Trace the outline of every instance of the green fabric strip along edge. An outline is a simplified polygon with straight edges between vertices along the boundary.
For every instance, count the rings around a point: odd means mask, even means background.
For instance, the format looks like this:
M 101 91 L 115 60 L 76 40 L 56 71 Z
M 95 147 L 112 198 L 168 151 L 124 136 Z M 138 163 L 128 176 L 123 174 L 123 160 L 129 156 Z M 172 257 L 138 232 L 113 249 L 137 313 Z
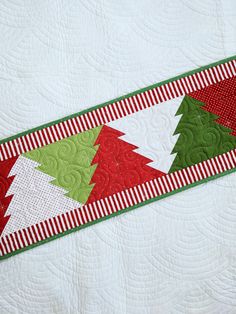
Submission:
M 162 81 L 144 88 L 142 88 L 131 93 L 122 96 L 103 103 L 89 108 L 84 110 L 62 118 L 39 126 L 17 134 L 13 136 L 8 137 L 4 139 L 0 140 L 0 145 L 7 142 L 28 134 L 42 129 L 59 123 L 75 117 L 79 116 L 110 104 L 127 98 L 138 94 L 174 81 L 191 75 L 202 71 L 213 67 L 219 65 L 236 59 L 236 55 L 229 57 L 202 67 L 186 72 L 180 75 L 174 77 L 170 79 Z
M 215 179 L 226 175 L 232 173 L 236 171 L 236 168 L 232 168 L 234 169 L 231 169 L 216 175 L 196 182 L 185 186 L 181 188 L 165 194 L 158 197 L 153 198 L 143 202 L 130 207 L 128 207 L 120 211 L 99 219 L 95 221 L 90 222 L 85 225 L 79 226 L 48 238 L 26 247 L 7 254 L 3 256 L 0 256 L 0 261 L 23 252 L 31 249 L 38 246 L 54 240 L 69 234 L 80 230 L 103 221 L 119 215 L 130 211 L 137 208 L 151 203 L 183 191 L 188 189 L 210 181 Z

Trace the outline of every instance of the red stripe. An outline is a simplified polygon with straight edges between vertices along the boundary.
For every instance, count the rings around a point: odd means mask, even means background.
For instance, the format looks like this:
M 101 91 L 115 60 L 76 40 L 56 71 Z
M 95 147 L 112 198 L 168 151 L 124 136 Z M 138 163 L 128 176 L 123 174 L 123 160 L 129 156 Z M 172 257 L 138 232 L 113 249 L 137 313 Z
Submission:
M 17 232 L 12 233 L 14 234 L 17 244 L 18 247 L 21 248 L 21 245 L 19 241 Z
M 45 239 L 44 238 L 41 231 L 39 227 L 39 224 L 35 224 L 35 226 L 39 235 L 41 238 L 41 239 Z
M 26 245 L 26 244 L 22 235 L 21 230 L 19 230 L 18 233 L 21 241 L 23 245 L 24 248 Z
M 73 227 L 71 220 L 71 217 L 68 212 L 65 213 L 67 220 L 67 226 L 69 223 L 68 229 L 72 229 Z
M 5 242 L 4 236 L 1 240 L 2 243 L 4 248 L 6 249 L 4 250 L 8 253 L 10 253 L 10 251 L 9 251 Z
M 33 242 L 32 240 L 31 242 L 30 236 L 29 238 L 27 231 L 26 233 L 26 229 L 22 229 L 22 231 L 28 244 L 30 244 L 30 246 Z
M 46 229 L 45 231 L 44 223 L 42 222 L 40 222 L 40 226 L 41 226 L 44 237 L 45 238 L 49 237 L 47 235 Z
M 33 243 L 35 243 L 35 241 L 30 228 L 28 226 L 27 229 L 29 235 L 32 242 Z
M 11 245 L 11 243 L 7 235 L 5 237 L 7 243 L 10 250 L 8 253 L 10 253 L 13 249 Z
M 15 242 L 15 240 L 13 236 L 13 234 L 8 235 L 10 236 L 12 244 L 13 244 L 14 250 L 17 250 L 17 246 Z

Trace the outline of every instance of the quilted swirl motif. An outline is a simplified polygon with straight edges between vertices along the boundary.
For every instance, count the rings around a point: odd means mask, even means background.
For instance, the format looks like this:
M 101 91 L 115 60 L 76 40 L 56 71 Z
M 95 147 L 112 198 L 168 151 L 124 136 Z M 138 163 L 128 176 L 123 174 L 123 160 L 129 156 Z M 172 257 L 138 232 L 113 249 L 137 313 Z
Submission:
M 176 114 L 182 116 L 176 129 L 174 135 L 179 134 L 179 137 L 172 153 L 177 153 L 176 157 L 170 169 L 170 172 L 176 171 L 203 161 L 233 149 L 236 147 L 236 137 L 230 134 L 233 131 L 215 122 L 218 116 L 217 116 L 205 110 L 204 104 L 190 97 L 186 96 L 182 102 Z
M 94 144 L 101 129 L 101 127 L 97 127 L 97 128 L 90 130 L 53 144 L 30 152 L 25 154 L 24 156 L 40 163 L 38 169 L 55 178 L 52 183 L 67 190 L 68 191 L 67 195 L 78 202 L 84 203 L 86 202 L 93 187 L 90 182 L 93 172 L 95 171 L 96 165 L 91 165 L 92 160 L 96 153 L 97 148 Z

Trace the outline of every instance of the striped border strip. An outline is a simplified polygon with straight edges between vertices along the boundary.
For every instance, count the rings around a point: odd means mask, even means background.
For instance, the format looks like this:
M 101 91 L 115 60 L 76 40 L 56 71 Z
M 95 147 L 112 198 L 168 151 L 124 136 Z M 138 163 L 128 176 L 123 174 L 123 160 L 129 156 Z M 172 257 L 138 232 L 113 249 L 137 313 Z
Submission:
M 155 105 L 166 101 L 204 88 L 208 86 L 236 76 L 236 60 L 231 60 L 231 61 L 221 64 L 212 67 L 190 75 L 165 83 L 160 86 L 151 88 L 150 89 L 122 99 L 106 105 L 102 107 L 94 109 L 88 112 L 55 124 L 27 134 L 4 143 L 0 144 L 0 161 L 6 160 L 13 157 L 50 144 L 79 133 L 110 122 Z
M 117 213 L 125 209 L 162 196 L 185 187 L 192 184 L 227 171 L 236 168 L 236 149 L 197 164 L 144 183 L 125 190 L 81 207 L 59 215 L 34 225 L 5 236 L 1 238 L 0 247 L 0 256 L 4 256 L 25 248 L 55 236 L 82 226 Z

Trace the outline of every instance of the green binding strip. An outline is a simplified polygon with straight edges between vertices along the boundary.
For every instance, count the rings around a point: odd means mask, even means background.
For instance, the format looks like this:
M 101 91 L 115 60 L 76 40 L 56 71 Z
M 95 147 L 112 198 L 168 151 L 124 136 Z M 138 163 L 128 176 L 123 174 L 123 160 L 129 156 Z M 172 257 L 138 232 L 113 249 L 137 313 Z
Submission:
M 180 192 L 207 182 L 226 175 L 235 172 L 236 168 L 234 168 L 218 174 L 196 182 L 188 185 L 181 188 L 165 194 L 158 197 L 153 198 L 138 204 L 124 209 L 120 211 L 94 221 L 67 231 L 38 242 L 21 249 L 17 250 L 13 252 L 0 257 L 0 261 L 5 259 L 43 244 L 71 233 L 85 228 L 118 215 L 125 213 L 134 209 L 148 204 L 175 194 Z M 106 106 L 106 105 L 123 99 L 151 89 L 173 81 L 193 74 L 201 71 L 227 62 L 236 59 L 236 55 L 231 57 L 227 58 L 203 67 L 190 71 L 186 73 L 150 86 L 136 91 L 118 98 L 114 99 L 110 101 L 80 112 L 63 118 L 27 131 L 0 141 L 0 144 L 14 139 L 27 134 L 41 129 L 58 123 L 66 120 L 93 110 L 102 107 Z
M 48 123 L 42 125 L 38 127 L 19 133 L 16 135 L 0 140 L 0 145 L 4 143 L 15 139 L 28 134 L 59 123 L 75 117 L 79 116 L 110 104 L 124 99 L 138 94 L 174 81 L 202 71 L 210 68 L 236 59 L 236 55 L 234 55 L 234 56 L 226 58 L 211 64 L 196 69 L 185 73 L 174 77 L 170 79 L 162 81 L 144 88 L 142 88 L 131 93 L 122 96 L 111 100 L 106 102 L 89 108 L 79 112 Z
M 188 185 L 174 191 L 165 194 L 158 197 L 153 198 L 138 204 L 124 209 L 107 216 L 101 218 L 95 221 L 91 222 L 90 222 L 85 225 L 80 226 L 73 229 L 68 230 L 64 232 L 51 237 L 47 239 L 43 240 L 31 245 L 0 257 L 0 260 L 3 260 L 20 253 L 43 244 L 49 242 L 53 240 L 69 234 L 76 231 L 86 228 L 90 226 L 108 219 L 130 211 L 137 208 L 151 203 L 158 200 L 162 199 L 180 192 L 207 182 L 234 172 L 236 171 L 236 168 L 234 168 L 221 173 L 216 175 Z

